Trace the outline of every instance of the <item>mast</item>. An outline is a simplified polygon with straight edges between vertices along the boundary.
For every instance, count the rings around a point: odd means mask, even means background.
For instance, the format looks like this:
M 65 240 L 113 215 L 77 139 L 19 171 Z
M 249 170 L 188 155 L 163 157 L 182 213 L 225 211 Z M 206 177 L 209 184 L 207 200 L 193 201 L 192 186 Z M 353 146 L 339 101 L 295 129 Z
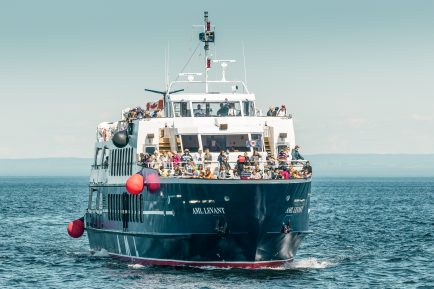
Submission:
M 214 31 L 211 31 L 211 24 L 208 17 L 208 12 L 204 10 L 204 32 L 200 33 L 199 36 L 200 41 L 204 42 L 205 43 L 204 47 L 205 55 L 205 89 L 207 94 L 208 92 L 208 71 L 210 70 L 211 66 L 211 59 L 209 55 L 209 43 L 213 43 L 215 39 L 215 35 Z

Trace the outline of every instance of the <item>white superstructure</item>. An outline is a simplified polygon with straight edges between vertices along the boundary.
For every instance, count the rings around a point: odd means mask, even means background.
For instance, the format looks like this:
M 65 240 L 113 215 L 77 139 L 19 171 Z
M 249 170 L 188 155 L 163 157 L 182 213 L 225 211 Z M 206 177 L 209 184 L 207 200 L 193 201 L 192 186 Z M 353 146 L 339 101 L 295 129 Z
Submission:
M 152 154 L 156 151 L 175 151 L 181 155 L 187 147 L 193 155 L 200 150 L 209 149 L 215 161 L 221 150 L 226 150 L 230 162 L 235 162 L 238 156 L 247 152 L 251 154 L 255 148 L 265 160 L 267 153 L 276 156 L 282 148 L 289 147 L 291 151 L 295 146 L 295 139 L 292 115 L 285 112 L 283 116 L 263 116 L 261 112 L 257 107 L 255 94 L 251 93 L 243 81 L 226 80 L 226 71 L 229 64 L 235 60 L 211 60 L 208 55 L 209 43 L 214 41 L 214 32 L 205 12 L 204 32 L 200 34 L 200 40 L 205 43 L 205 73 L 179 73 L 178 80 L 168 83 L 166 92 L 150 91 L 162 94 L 163 98 L 157 103 L 144 113 L 135 114 L 132 118 L 128 116 L 128 109 L 122 111 L 122 117 L 119 121 L 101 123 L 97 129 L 97 139 L 94 165 L 91 176 L 91 181 L 98 182 L 110 182 L 110 177 L 130 175 L 136 169 L 136 164 L 140 159 L 141 154 Z M 129 142 L 127 148 L 117 148 L 110 139 L 119 130 L 128 130 Z M 220 65 L 222 70 L 222 78 L 218 80 L 208 80 L 208 72 L 211 68 L 211 64 Z M 112 173 L 117 165 L 126 167 L 120 169 L 121 173 Z M 153 108 L 159 110 L 152 118 Z M 186 87 L 193 88 L 191 93 L 187 91 Z

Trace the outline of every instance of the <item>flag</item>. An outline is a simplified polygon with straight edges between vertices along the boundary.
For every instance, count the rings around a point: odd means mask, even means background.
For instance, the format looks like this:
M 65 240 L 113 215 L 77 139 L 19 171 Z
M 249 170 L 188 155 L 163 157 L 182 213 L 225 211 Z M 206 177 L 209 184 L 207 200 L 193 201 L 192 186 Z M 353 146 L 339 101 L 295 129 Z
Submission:
M 252 147 L 261 148 L 262 146 L 262 142 L 259 138 L 259 140 L 249 140 L 251 141 L 247 140 L 246 143 L 246 147 Z
M 158 109 L 161 110 L 164 108 L 164 103 L 163 99 L 159 99 L 157 102 L 148 102 L 146 105 L 146 110 L 154 110 L 154 111 Z

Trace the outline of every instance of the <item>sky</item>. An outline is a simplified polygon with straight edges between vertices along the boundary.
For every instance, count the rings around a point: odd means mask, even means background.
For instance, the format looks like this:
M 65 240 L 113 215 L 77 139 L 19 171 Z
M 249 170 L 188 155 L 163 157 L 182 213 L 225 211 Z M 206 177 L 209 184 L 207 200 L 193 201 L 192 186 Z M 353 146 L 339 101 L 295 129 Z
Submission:
M 378 153 L 385 154 L 434 153 L 434 1 L 369 0 L 357 1 L 257 1 L 192 1 L 0 1 L 0 119 L 3 129 L 0 145 L 0 158 L 81 157 L 92 157 L 97 123 L 119 119 L 122 108 L 138 106 L 157 99 L 156 95 L 145 93 L 143 88 L 164 89 L 165 69 L 165 50 L 170 47 L 169 73 L 172 80 L 181 71 L 197 44 L 197 32 L 191 25 L 202 24 L 204 10 L 209 11 L 210 19 L 216 27 L 216 45 L 211 47 L 215 58 L 239 60 L 228 68 L 228 78 L 244 79 L 243 60 L 243 44 L 245 53 L 247 83 L 250 91 L 256 94 L 258 104 L 265 112 L 270 105 L 285 104 L 294 117 L 296 140 L 304 154 L 335 153 Z M 195 55 L 186 70 L 197 72 L 202 64 L 202 55 Z

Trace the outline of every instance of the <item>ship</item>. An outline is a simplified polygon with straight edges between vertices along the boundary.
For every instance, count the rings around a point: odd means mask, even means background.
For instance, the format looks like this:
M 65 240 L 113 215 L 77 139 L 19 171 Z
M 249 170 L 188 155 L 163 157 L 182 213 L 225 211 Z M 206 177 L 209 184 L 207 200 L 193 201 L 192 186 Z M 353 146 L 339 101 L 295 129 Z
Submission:
M 204 11 L 204 21 L 199 27 L 198 43 L 204 43 L 204 72 L 182 72 L 161 91 L 145 89 L 146 93 L 162 95 L 156 101 L 146 103 L 146 110 L 139 107 L 123 109 L 119 120 L 99 124 L 96 131 L 96 139 L 89 183 L 88 205 L 84 217 L 68 224 L 68 233 L 77 238 L 86 231 L 91 251 L 105 250 L 111 257 L 129 262 L 146 265 L 240 268 L 260 268 L 281 266 L 293 260 L 303 238 L 309 233 L 309 212 L 312 172 L 311 166 L 297 151 L 292 114 L 286 114 L 286 107 L 272 108 L 266 115 L 257 107 L 255 95 L 249 91 L 244 80 L 227 80 L 226 69 L 236 60 L 214 59 L 209 49 L 215 42 L 215 26 L 211 24 L 208 13 Z M 210 79 L 210 69 L 221 69 L 221 79 Z

